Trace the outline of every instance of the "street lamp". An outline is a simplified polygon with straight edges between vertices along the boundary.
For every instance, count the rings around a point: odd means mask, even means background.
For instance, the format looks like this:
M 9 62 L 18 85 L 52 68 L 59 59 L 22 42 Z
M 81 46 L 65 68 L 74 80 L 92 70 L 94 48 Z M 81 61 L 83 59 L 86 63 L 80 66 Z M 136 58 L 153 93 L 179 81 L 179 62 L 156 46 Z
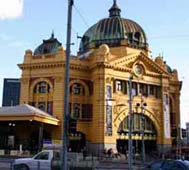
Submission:
M 132 81 L 133 77 L 132 73 L 129 77 L 129 83 L 128 81 L 129 91 L 129 99 L 128 101 L 129 105 L 129 109 L 128 124 L 128 137 L 129 135 L 128 144 L 128 166 L 129 170 L 132 170 L 133 161 L 133 157 L 132 142 L 132 100 L 133 96 L 132 91 Z M 126 106 L 122 104 L 123 105 L 118 105 L 121 106 Z
M 132 170 L 133 154 L 132 151 L 132 81 L 133 77 L 134 76 L 130 75 L 129 80 L 129 120 L 128 124 L 129 128 L 129 137 L 128 152 L 129 156 L 128 154 L 128 160 L 129 170 Z
M 68 126 L 69 108 L 68 110 L 69 102 L 69 82 L 70 74 L 69 70 L 70 64 L 70 52 L 71 40 L 71 36 L 72 18 L 72 8 L 74 1 L 75 0 L 68 0 L 68 10 L 67 27 L 67 34 L 66 51 L 65 69 L 65 76 L 64 93 L 64 99 L 63 97 L 64 105 L 64 111 L 62 119 L 62 139 L 62 152 L 61 161 L 62 163 L 61 170 L 67 170 L 67 153 L 68 135 Z
M 145 143 L 144 138 L 145 124 L 144 109 L 147 105 L 144 101 L 143 96 L 142 94 L 141 96 L 141 102 L 139 103 L 137 103 L 137 107 L 139 107 L 140 105 L 141 111 L 141 122 L 142 130 L 141 128 L 142 142 L 142 163 L 144 167 L 145 159 Z
M 182 152 L 181 145 L 181 129 L 180 124 L 178 124 L 177 133 L 177 151 L 178 149 L 177 154 L 178 155 L 177 158 L 180 159 L 181 159 Z

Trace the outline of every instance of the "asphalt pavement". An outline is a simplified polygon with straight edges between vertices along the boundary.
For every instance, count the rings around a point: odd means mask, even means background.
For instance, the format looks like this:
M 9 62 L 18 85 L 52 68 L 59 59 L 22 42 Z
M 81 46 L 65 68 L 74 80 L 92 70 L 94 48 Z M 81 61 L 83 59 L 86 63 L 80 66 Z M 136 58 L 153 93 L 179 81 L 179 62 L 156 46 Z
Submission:
M 9 157 L 4 157 L 6 158 L 2 157 L 4 158 L 0 157 L 0 170 L 11 170 L 12 168 L 12 164 L 15 158 Z
M 104 159 L 98 160 L 98 159 L 93 157 L 91 160 L 91 157 L 87 157 L 89 158 L 84 161 L 81 161 L 80 160 L 80 165 L 83 162 L 83 165 L 86 164 L 86 161 L 87 161 L 87 165 L 94 167 L 94 170 L 128 170 L 128 161 L 125 159 L 109 159 Z M 17 157 L 0 157 L 0 170 L 11 170 L 12 164 L 14 160 Z M 143 167 L 141 163 L 141 160 L 136 160 L 133 162 L 132 169 L 133 170 L 146 170 Z

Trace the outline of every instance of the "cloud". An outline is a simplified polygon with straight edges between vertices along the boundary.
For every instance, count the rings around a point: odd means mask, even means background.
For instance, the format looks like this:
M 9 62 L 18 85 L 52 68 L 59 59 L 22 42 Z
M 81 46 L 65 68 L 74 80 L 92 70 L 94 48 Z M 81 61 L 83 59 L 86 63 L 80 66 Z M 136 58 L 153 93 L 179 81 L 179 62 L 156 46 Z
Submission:
M 13 19 L 18 17 L 22 15 L 23 9 L 23 0 L 0 0 L 0 18 L 1 20 L 8 19 Z

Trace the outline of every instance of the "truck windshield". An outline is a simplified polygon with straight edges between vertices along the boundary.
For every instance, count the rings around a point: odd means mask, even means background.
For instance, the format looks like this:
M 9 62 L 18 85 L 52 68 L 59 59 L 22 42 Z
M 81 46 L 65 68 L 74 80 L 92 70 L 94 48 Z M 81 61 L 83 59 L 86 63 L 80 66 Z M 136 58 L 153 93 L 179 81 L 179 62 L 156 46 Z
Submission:
M 34 155 L 34 159 L 48 160 L 49 158 L 49 153 L 47 152 L 42 152 L 40 153 L 35 156 Z

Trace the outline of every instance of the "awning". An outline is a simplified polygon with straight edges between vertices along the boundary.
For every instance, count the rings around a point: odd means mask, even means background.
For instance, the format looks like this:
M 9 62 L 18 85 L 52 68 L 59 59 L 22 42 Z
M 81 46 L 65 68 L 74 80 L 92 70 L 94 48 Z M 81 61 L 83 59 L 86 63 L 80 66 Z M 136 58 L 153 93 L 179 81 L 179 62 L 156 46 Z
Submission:
M 58 126 L 60 121 L 55 117 L 39 109 L 34 107 L 27 104 L 23 104 L 21 105 L 5 107 L 1 107 L 0 110 L 0 121 L 35 121 Z

